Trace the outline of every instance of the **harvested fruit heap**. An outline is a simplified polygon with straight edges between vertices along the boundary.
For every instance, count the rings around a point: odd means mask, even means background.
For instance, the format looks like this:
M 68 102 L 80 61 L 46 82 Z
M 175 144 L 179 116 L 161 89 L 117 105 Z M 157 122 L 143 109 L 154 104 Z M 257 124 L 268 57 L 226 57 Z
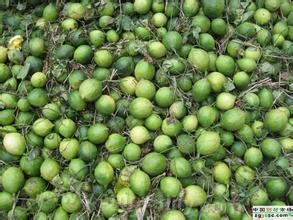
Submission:
M 52 1 L 28 0 L 24 4 L 16 1 L 1 1 L 0 24 L 1 37 L 0 42 L 0 141 L 0 219 L 34 220 L 53 219 L 130 219 L 192 220 L 201 219 L 217 220 L 221 219 L 244 220 L 251 219 L 251 208 L 255 205 L 289 205 L 293 203 L 292 177 L 293 127 L 292 69 L 293 63 L 293 5 L 290 0 L 259 0 L 253 1 L 225 0 L 137 0 L 126 2 L 106 0 L 100 1 Z

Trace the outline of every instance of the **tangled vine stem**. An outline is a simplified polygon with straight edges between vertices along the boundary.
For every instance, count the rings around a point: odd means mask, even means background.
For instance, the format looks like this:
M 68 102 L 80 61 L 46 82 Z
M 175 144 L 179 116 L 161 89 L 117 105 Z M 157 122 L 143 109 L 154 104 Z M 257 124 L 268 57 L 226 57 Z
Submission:
M 241 93 L 240 93 L 238 97 L 240 98 L 247 94 L 247 93 L 255 91 L 259 88 L 265 87 L 268 86 L 268 87 L 281 89 L 283 91 L 287 93 L 287 91 L 289 96 L 290 91 L 282 87 L 282 86 L 287 85 L 289 84 L 286 82 L 272 82 L 271 78 L 267 77 L 267 78 L 261 80 L 253 83 L 253 84 L 250 85 L 250 87 Z

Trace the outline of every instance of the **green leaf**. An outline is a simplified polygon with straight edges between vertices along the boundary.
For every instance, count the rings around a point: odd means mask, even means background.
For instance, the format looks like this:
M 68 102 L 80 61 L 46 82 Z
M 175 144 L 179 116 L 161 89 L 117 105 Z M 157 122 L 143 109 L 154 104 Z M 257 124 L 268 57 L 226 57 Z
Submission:
M 192 29 L 192 34 L 195 39 L 198 39 L 199 37 L 200 31 L 201 33 L 201 28 L 200 27 L 196 27 Z
M 5 103 L 2 101 L 0 101 L 0 109 L 5 109 Z
M 265 0 L 258 0 L 257 2 L 256 0 L 256 4 L 258 8 L 260 8 L 264 7 Z
M 26 3 L 21 3 L 19 2 L 16 7 L 17 10 L 22 11 L 26 9 Z
M 27 63 L 23 66 L 21 67 L 23 68 L 21 68 L 19 73 L 16 78 L 19 79 L 25 79 L 25 78 L 29 72 L 30 68 L 30 64 L 28 63 Z
M 250 0 L 245 0 L 247 1 L 241 1 L 240 4 L 242 7 L 243 8 L 247 8 L 251 2 Z
M 260 72 L 265 74 L 268 75 L 274 75 L 275 73 L 275 69 L 274 65 L 268 62 L 264 62 L 259 65 L 259 70 Z
M 23 54 L 19 49 L 10 49 L 8 52 L 8 56 L 9 60 L 17 64 L 21 64 L 22 63 L 24 59 Z
M 128 31 L 132 30 L 134 26 L 133 22 L 129 16 L 123 15 L 119 17 L 118 20 L 118 24 L 120 28 L 121 29 L 127 31 Z
M 232 81 L 227 81 L 224 86 L 225 91 L 229 92 L 230 91 L 234 90 L 235 88 L 235 86 Z
M 35 149 L 31 150 L 31 151 L 27 153 L 28 158 L 31 160 L 33 160 L 37 158 L 40 154 L 39 150 Z
M 169 60 L 165 60 L 162 65 L 163 69 L 166 71 L 173 66 L 172 62 Z
M 246 21 L 252 18 L 254 14 L 254 11 L 247 11 L 249 12 L 245 12 L 242 17 L 242 22 Z

